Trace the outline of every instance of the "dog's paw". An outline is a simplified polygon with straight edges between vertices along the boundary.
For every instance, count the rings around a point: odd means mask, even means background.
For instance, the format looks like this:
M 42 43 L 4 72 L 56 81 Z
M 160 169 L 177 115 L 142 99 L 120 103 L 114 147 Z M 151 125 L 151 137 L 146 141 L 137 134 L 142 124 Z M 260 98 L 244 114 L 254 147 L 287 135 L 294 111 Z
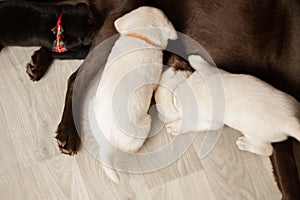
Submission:
M 37 81 L 41 79 L 48 69 L 53 61 L 53 59 L 50 51 L 43 47 L 42 48 L 34 52 L 34 53 L 31 57 L 31 62 L 26 65 L 26 72 L 29 76 L 32 81 Z
M 37 81 L 41 79 L 43 75 L 44 74 L 39 73 L 39 72 L 35 66 L 34 66 L 30 63 L 29 62 L 26 66 L 26 72 L 29 76 L 32 81 Z
M 269 143 L 253 143 L 249 141 L 246 137 L 242 136 L 237 139 L 236 143 L 239 149 L 243 151 L 248 151 L 259 155 L 270 156 L 271 156 L 273 152 L 273 148 L 271 144 Z
M 61 152 L 61 153 L 65 154 L 72 155 L 76 154 L 79 148 L 80 144 L 80 139 L 74 124 L 71 125 L 71 124 L 68 125 L 60 123 L 57 129 L 55 138 L 57 139 L 58 146 Z
M 165 126 L 166 130 L 167 133 L 172 135 L 175 136 L 179 135 L 180 126 L 181 124 L 181 120 L 179 119 L 176 120 L 168 123 L 167 122 Z
M 173 93 L 176 87 L 178 87 L 178 85 L 182 83 L 186 80 L 190 73 L 189 71 L 174 71 L 174 69 L 170 68 L 168 70 L 163 73 L 160 84 L 160 87 L 164 88 L 169 94 L 169 92 Z
M 176 72 L 176 76 L 177 76 L 181 77 L 179 76 L 184 77 L 184 79 L 190 78 L 189 77 L 192 73 L 192 72 L 187 70 L 183 71 L 181 70 L 177 70 Z M 181 78 L 178 79 L 182 82 L 183 79 Z
M 171 79 L 173 79 L 176 73 L 176 70 L 172 68 L 168 68 L 167 70 L 163 72 L 161 79 L 161 83 L 163 84 L 167 84 L 165 83 L 167 82 Z
M 247 150 L 251 149 L 251 145 L 249 141 L 244 137 L 239 137 L 236 142 L 236 144 L 240 150 L 245 151 L 249 151 Z

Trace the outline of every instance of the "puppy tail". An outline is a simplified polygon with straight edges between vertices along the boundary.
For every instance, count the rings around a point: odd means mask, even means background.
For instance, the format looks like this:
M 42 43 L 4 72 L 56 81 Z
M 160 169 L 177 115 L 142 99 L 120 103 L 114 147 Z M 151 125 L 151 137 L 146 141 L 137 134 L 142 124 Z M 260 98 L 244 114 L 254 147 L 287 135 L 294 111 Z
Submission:
M 104 166 L 103 167 L 104 171 L 107 176 L 115 183 L 119 183 L 120 181 L 119 175 L 118 175 L 117 171 L 111 168 Z

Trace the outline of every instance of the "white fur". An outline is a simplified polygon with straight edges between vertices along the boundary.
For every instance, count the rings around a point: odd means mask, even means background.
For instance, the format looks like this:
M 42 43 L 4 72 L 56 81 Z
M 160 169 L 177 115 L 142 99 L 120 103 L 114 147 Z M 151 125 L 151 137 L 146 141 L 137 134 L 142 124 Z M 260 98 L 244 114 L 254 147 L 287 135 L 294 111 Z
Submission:
M 118 32 L 125 35 L 130 32 L 134 32 L 147 37 L 152 40 L 155 44 L 164 49 L 167 46 L 168 40 L 166 39 L 175 40 L 178 38 L 177 33 L 172 24 L 167 18 L 161 10 L 151 7 L 143 6 L 127 14 L 120 18 L 115 21 L 115 27 Z
M 273 149 L 271 143 L 283 141 L 290 135 L 300 141 L 300 126 L 298 116 L 300 108 L 299 103 L 292 97 L 274 88 L 268 84 L 252 76 L 240 74 L 231 74 L 222 70 L 219 70 L 223 84 L 225 97 L 225 114 L 224 123 L 229 126 L 242 132 L 244 136 L 239 138 L 236 143 L 240 149 L 262 155 L 271 156 Z M 169 93 L 172 91 L 164 89 L 166 87 L 159 86 L 155 95 L 156 102 L 160 105 L 159 116 L 166 122 L 166 130 L 176 136 L 179 132 L 200 131 L 208 130 L 212 121 L 212 101 L 211 96 L 204 78 L 200 73 L 195 72 L 184 81 L 178 81 L 180 74 L 170 69 L 163 74 L 161 82 L 169 82 L 173 83 L 174 94 Z M 213 69 L 201 56 L 194 55 L 189 57 L 189 61 L 192 67 L 206 73 Z M 189 124 L 189 120 L 182 119 L 181 116 L 183 109 L 198 109 L 199 113 L 197 126 Z M 192 89 L 197 101 L 197 105 L 191 105 L 191 101 L 183 95 L 190 88 Z M 183 97 L 179 101 L 174 95 Z M 167 76 L 165 75 L 173 72 L 173 76 Z M 175 104 L 180 105 L 177 109 Z M 177 81 L 177 86 L 174 85 Z M 190 116 L 191 118 L 196 116 Z
M 161 48 L 165 48 L 169 39 L 176 39 L 177 35 L 172 25 L 166 17 L 160 10 L 150 7 L 141 7 L 115 20 L 115 27 L 122 34 L 116 42 L 110 54 L 96 92 L 94 107 L 95 111 L 96 119 L 102 132 L 110 143 L 114 145 L 116 148 L 126 152 L 136 152 L 143 144 L 147 137 L 150 130 L 151 122 L 151 117 L 147 114 L 150 104 L 153 92 L 156 88 L 161 76 L 162 68 L 162 61 L 163 57 Z M 147 37 L 155 43 L 155 47 L 141 39 L 126 36 L 128 32 L 138 34 Z M 118 177 L 114 169 L 104 167 L 105 171 L 114 182 L 118 182 Z M 124 122 L 131 120 L 132 124 L 127 124 L 126 130 L 121 128 L 119 122 L 116 117 Z M 128 106 L 128 113 L 115 113 L 121 110 Z M 107 157 L 113 156 L 113 150 L 107 150 Z M 130 99 L 126 99 L 126 95 L 132 95 Z M 161 28 L 168 31 L 163 31 L 160 29 L 150 29 L 152 28 Z M 147 63 L 148 67 L 139 68 Z M 129 73 L 131 78 L 124 79 Z M 119 81 L 123 81 L 121 85 L 118 86 Z M 122 90 L 116 90 L 117 86 Z M 142 86 L 137 90 L 137 86 Z M 148 83 L 154 83 L 146 85 Z

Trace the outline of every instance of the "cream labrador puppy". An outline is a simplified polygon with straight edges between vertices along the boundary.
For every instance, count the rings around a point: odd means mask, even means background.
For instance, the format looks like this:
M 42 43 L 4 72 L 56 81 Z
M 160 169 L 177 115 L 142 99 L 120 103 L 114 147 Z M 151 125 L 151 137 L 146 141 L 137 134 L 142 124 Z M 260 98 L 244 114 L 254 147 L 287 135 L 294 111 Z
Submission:
M 110 54 L 97 89 L 94 101 L 94 108 L 96 120 L 102 132 L 108 141 L 117 149 L 127 152 L 135 152 L 141 148 L 147 137 L 151 126 L 151 118 L 148 112 L 153 94 L 161 77 L 163 55 L 162 51 L 167 45 L 169 39 L 173 40 L 177 39 L 177 34 L 172 24 L 167 18 L 161 10 L 151 7 L 141 7 L 133 11 L 116 20 L 114 24 L 116 29 L 120 34 L 119 38 L 115 43 Z M 105 167 L 104 168 L 109 177 L 116 182 L 120 181 L 115 171 L 116 170 Z M 114 150 L 106 150 L 107 157 L 113 156 Z
M 236 142 L 238 149 L 262 155 L 270 156 L 274 150 L 270 143 L 284 141 L 289 135 L 300 141 L 300 133 L 299 114 L 300 106 L 296 99 L 274 88 L 268 84 L 252 76 L 240 74 L 232 74 L 219 69 L 220 82 L 222 80 L 225 104 L 224 123 L 229 126 L 242 132 L 243 136 L 239 138 Z M 155 96 L 158 108 L 159 116 L 166 124 L 166 131 L 173 135 L 186 132 L 195 131 L 205 131 L 211 129 L 213 121 L 213 103 L 207 82 L 211 76 L 217 76 L 212 71 L 216 70 L 200 56 L 193 55 L 188 58 L 192 67 L 200 72 L 178 71 L 171 68 L 162 74 L 161 84 L 156 91 Z M 183 110 L 199 110 L 196 116 L 187 116 L 191 119 L 182 119 Z M 192 105 L 190 99 L 193 97 L 186 98 L 185 92 L 191 89 L 198 105 Z M 193 117 L 197 117 L 197 124 L 189 124 Z M 202 72 L 209 75 L 203 76 Z

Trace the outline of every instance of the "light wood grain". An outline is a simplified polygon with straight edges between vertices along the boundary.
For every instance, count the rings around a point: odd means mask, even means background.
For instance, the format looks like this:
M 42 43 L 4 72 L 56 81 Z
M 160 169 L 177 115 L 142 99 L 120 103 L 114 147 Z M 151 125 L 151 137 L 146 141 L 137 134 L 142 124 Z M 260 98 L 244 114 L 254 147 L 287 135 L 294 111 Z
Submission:
M 112 183 L 104 174 L 100 162 L 93 158 L 84 146 L 76 156 L 72 157 L 59 154 L 54 137 L 54 133 L 62 113 L 67 80 L 68 76 L 81 64 L 82 60 L 66 61 L 56 61 L 42 80 L 38 82 L 31 82 L 25 71 L 25 66 L 35 48 L 8 47 L 3 49 L 0 53 L 0 126 L 1 130 L 0 149 L 0 189 L 1 199 L 136 199 L 259 199 L 280 199 L 281 195 L 275 183 L 269 158 L 239 151 L 234 143 L 240 133 L 229 128 L 225 128 L 220 140 L 214 150 L 202 160 L 198 159 L 199 149 L 204 135 L 199 133 L 194 143 L 183 156 L 169 166 L 157 171 L 141 174 L 133 174 L 121 173 L 121 181 L 119 185 Z M 170 142 L 173 138 L 161 132 L 146 143 L 144 151 L 151 151 Z

